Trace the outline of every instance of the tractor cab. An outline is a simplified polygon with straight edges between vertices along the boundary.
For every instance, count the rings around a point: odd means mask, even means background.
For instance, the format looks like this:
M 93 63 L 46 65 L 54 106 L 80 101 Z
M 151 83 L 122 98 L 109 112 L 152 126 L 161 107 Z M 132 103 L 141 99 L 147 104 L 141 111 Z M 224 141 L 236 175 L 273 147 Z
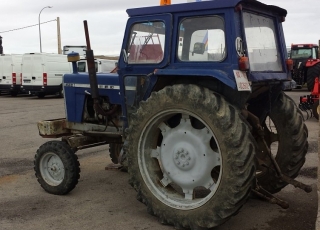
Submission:
M 305 59 L 303 60 L 310 59 L 319 59 L 318 50 L 318 45 L 314 44 L 292 44 L 291 47 L 290 58 L 294 60 L 301 59 Z

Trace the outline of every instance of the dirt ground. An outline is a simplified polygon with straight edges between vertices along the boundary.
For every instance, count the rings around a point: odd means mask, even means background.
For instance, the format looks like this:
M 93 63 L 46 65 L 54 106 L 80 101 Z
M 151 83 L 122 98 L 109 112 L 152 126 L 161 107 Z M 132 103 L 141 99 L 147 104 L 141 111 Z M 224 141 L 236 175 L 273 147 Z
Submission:
M 171 226 L 161 225 L 154 216 L 148 214 L 144 205 L 136 200 L 136 192 L 128 183 L 128 174 L 117 170 L 105 170 L 105 166 L 111 163 L 108 153 L 108 146 L 102 146 L 84 150 L 77 152 L 81 166 L 81 177 L 78 185 L 72 192 L 64 196 L 57 196 L 46 193 L 37 182 L 33 170 L 33 157 L 38 147 L 48 140 L 41 138 L 38 134 L 36 122 L 40 120 L 64 117 L 64 104 L 63 99 L 52 97 L 41 99 L 28 96 L 20 96 L 13 98 L 3 94 L 0 98 L 1 109 L 0 130 L 1 143 L 0 154 L 0 230 L 20 229 L 29 230 L 51 229 L 60 230 L 92 229 L 99 230 L 111 229 L 156 230 L 175 229 Z M 318 148 L 318 123 L 314 117 L 305 121 L 309 131 L 309 149 L 306 162 L 297 179 L 313 186 L 313 191 L 308 194 L 292 186 L 288 186 L 276 195 L 280 198 L 286 200 L 290 205 L 289 209 L 285 210 L 279 207 L 257 199 L 250 199 L 244 206 L 239 213 L 223 225 L 216 228 L 218 230 L 314 230 L 317 213 L 317 206 L 318 202 L 316 189 L 318 158 L 317 154 Z M 307 94 L 303 89 L 286 93 L 298 102 L 300 95 Z

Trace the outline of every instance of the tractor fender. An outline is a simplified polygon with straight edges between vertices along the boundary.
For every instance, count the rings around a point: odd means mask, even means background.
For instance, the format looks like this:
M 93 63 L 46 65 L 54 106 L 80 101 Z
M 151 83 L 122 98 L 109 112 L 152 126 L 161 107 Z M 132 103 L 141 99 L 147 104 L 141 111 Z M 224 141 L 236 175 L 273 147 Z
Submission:
M 220 81 L 231 88 L 236 90 L 237 86 L 233 72 L 232 75 L 224 71 L 218 70 L 213 70 L 207 69 L 209 70 L 203 69 L 158 69 L 154 71 L 154 75 L 159 76 L 183 76 L 187 78 L 188 77 L 211 77 L 216 79 Z
M 307 67 L 311 67 L 318 63 L 320 63 L 320 59 L 309 59 L 306 63 L 305 67 L 306 66 Z

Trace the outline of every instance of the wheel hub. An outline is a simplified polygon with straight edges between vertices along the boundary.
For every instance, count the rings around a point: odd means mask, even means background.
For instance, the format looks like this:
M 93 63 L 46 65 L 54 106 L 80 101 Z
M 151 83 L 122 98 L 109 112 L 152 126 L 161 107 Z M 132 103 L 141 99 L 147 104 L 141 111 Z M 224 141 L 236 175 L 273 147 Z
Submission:
M 173 154 L 174 158 L 174 162 L 177 167 L 182 170 L 188 170 L 193 167 L 193 166 L 195 163 L 195 157 L 191 156 L 195 154 L 190 154 L 187 149 L 186 151 L 184 148 L 182 148 L 173 152 L 176 152 Z
M 212 135 L 207 128 L 197 129 L 192 126 L 188 115 L 182 116 L 182 117 L 179 125 L 173 128 L 169 127 L 164 122 L 159 125 L 163 138 L 161 146 L 151 152 L 152 156 L 158 159 L 163 170 L 163 179 L 160 181 L 164 187 L 173 182 L 182 189 L 186 199 L 193 199 L 193 189 L 200 186 L 213 190 L 215 184 L 211 176 L 211 172 L 213 168 L 220 165 L 220 154 L 212 150 L 210 146 L 210 142 Z
M 61 182 L 64 178 L 65 170 L 64 171 L 64 166 L 61 160 L 56 154 L 50 152 L 46 154 L 45 154 L 42 159 L 40 165 L 43 176 L 43 177 L 47 182 L 48 183 L 52 185 L 57 185 L 61 183 Z
M 49 160 L 48 165 L 48 169 L 49 173 L 52 177 L 53 179 L 57 180 L 61 180 L 61 166 L 57 160 L 53 157 Z

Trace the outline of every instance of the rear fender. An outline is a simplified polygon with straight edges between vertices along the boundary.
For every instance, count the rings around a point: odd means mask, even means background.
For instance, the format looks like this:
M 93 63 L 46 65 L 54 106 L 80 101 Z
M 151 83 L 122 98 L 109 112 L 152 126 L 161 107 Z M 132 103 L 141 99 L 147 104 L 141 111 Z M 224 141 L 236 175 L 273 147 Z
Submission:
M 311 67 L 318 63 L 320 63 L 320 59 L 309 59 L 306 63 L 306 67 Z
M 162 77 L 169 76 L 183 76 L 187 78 L 190 77 L 210 77 L 219 80 L 219 81 L 233 89 L 237 90 L 237 85 L 235 79 L 235 77 L 223 71 L 219 70 L 213 70 L 207 69 L 209 70 L 203 69 L 159 69 L 154 72 L 155 76 L 164 76 Z

